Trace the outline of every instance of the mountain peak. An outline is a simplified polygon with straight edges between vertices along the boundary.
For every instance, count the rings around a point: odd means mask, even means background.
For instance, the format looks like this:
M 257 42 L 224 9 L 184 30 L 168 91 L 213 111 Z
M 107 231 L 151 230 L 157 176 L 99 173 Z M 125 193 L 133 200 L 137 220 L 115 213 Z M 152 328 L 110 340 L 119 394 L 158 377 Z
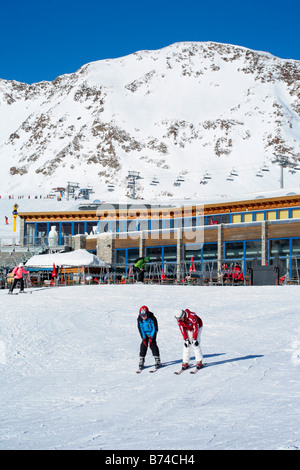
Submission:
M 0 157 L 3 170 L 0 179 L 2 190 L 7 193 L 28 191 L 33 188 L 48 193 L 53 186 L 64 186 L 69 181 L 78 181 L 82 186 L 91 185 L 102 198 L 121 197 L 129 193 L 127 175 L 130 170 L 138 171 L 143 178 L 137 185 L 137 195 L 142 198 L 155 197 L 196 197 L 202 194 L 235 193 L 278 188 L 279 167 L 275 160 L 278 155 L 284 155 L 292 165 L 298 163 L 300 152 L 300 62 L 276 58 L 269 53 L 253 51 L 244 47 L 212 42 L 181 42 L 153 51 L 139 51 L 124 57 L 92 62 L 83 66 L 76 72 L 58 77 L 52 82 L 41 82 L 29 85 L 13 81 L 0 80 Z M 263 164 L 268 164 L 270 171 L 261 178 L 255 176 Z M 240 175 L 232 180 L 226 180 L 233 166 Z M 296 175 L 287 174 L 287 184 L 294 186 Z M 177 176 L 185 174 L 185 183 L 177 184 Z M 115 193 L 108 192 L 108 183 L 115 183 Z M 160 180 L 159 184 L 151 185 L 154 174 Z M 205 171 L 211 174 L 210 180 L 204 179 Z

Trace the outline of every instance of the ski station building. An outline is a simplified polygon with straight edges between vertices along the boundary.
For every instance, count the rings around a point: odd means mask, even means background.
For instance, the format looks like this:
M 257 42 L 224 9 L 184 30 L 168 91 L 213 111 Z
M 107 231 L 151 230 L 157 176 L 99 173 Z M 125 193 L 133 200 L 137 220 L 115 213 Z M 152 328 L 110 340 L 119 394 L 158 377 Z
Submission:
M 51 234 L 56 235 L 51 241 L 51 251 L 63 251 L 84 249 L 98 257 L 111 266 L 110 276 L 113 281 L 131 282 L 132 274 L 132 266 L 138 257 L 146 256 L 150 259 L 147 265 L 146 280 L 154 282 L 234 283 L 238 278 L 229 275 L 237 264 L 241 269 L 240 283 L 251 283 L 251 274 L 255 268 L 262 269 L 277 270 L 276 284 L 279 278 L 291 283 L 299 283 L 300 267 L 300 194 L 281 191 L 280 195 L 270 197 L 264 196 L 238 201 L 221 201 L 203 204 L 187 201 L 183 203 L 147 204 L 133 202 L 132 204 L 104 204 L 84 202 L 71 211 L 39 212 L 20 212 L 20 240 L 23 245 L 49 247 Z

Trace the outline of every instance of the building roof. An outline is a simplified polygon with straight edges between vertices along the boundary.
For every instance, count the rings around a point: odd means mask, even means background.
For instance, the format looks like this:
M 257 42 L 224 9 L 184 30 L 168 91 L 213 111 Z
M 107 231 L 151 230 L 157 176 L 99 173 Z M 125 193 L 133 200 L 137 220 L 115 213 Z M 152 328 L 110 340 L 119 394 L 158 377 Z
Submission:
M 109 265 L 95 255 L 90 253 L 84 249 L 80 249 L 74 251 L 62 253 L 56 253 L 40 255 L 36 255 L 29 259 L 26 263 L 26 267 L 45 268 L 52 268 L 53 264 L 60 267 L 62 266 L 67 267 L 109 267 Z

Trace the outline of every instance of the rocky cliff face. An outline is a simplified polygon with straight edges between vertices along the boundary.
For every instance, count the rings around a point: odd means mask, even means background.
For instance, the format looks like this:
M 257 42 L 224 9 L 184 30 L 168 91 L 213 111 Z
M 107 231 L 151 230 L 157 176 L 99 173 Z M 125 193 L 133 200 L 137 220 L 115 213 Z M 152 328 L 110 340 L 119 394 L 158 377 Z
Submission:
M 108 183 L 115 184 L 115 195 L 120 197 L 128 192 L 126 176 L 129 170 L 139 171 L 142 178 L 137 185 L 137 195 L 144 198 L 156 196 L 181 196 L 196 197 L 201 193 L 238 192 L 244 189 L 253 190 L 278 188 L 278 165 L 274 161 L 278 155 L 287 157 L 290 163 L 297 164 L 300 154 L 300 61 L 279 59 L 267 53 L 254 51 L 240 47 L 213 43 L 178 43 L 157 51 L 142 51 L 119 59 L 99 61 L 85 65 L 73 74 L 61 76 L 52 82 L 42 82 L 30 85 L 13 81 L 0 80 L 0 154 L 2 171 L 0 178 L 2 192 L 23 192 L 34 188 L 41 193 L 49 192 L 52 186 L 66 185 L 67 181 L 77 181 L 83 186 L 92 185 L 96 193 L 105 197 Z M 268 164 L 270 171 L 264 179 L 255 177 L 262 164 Z M 299 185 L 299 174 L 287 174 L 289 185 Z M 226 179 L 233 167 L 238 174 L 231 182 Z M 159 183 L 151 184 L 154 176 Z

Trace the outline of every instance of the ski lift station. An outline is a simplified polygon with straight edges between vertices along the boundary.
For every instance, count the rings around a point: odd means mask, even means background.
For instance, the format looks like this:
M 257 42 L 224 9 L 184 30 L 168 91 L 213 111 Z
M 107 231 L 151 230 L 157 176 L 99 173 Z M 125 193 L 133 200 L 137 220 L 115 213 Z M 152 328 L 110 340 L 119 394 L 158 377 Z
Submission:
M 149 256 L 150 263 L 155 263 L 174 282 L 183 282 L 185 266 L 193 258 L 196 267 L 202 272 L 213 270 L 219 272 L 224 262 L 228 265 L 238 263 L 246 278 L 247 272 L 255 258 L 261 266 L 277 266 L 280 275 L 293 279 L 299 279 L 300 260 L 300 193 L 289 193 L 281 189 L 276 197 L 257 196 L 247 200 L 207 203 L 200 205 L 196 203 L 153 205 L 132 203 L 131 205 L 107 204 L 83 204 L 73 211 L 37 212 L 22 212 L 19 207 L 20 229 L 20 243 L 24 248 L 39 247 L 47 247 L 49 232 L 54 225 L 58 234 L 57 246 L 60 251 L 68 250 L 85 249 L 110 265 L 114 273 L 123 272 L 126 276 L 134 260 L 140 256 Z

